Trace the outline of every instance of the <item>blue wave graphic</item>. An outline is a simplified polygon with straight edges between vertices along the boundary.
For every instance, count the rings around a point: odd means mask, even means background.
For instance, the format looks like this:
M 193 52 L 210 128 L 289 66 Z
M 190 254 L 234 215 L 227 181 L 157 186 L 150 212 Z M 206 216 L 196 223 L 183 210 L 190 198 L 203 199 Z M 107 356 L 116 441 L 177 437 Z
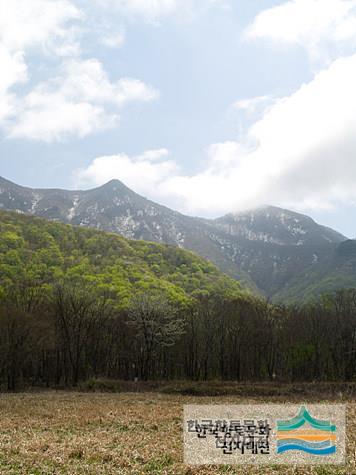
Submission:
M 277 426 L 279 431 L 286 431 L 295 430 L 303 426 L 307 422 L 316 429 L 323 431 L 332 432 L 336 432 L 336 426 L 331 424 L 329 421 L 318 420 L 312 417 L 306 408 L 302 406 L 297 416 L 289 420 L 283 421 L 285 420 L 277 421 Z
M 321 449 L 314 449 L 305 447 L 302 445 L 298 443 L 299 444 L 295 444 L 281 445 L 283 446 L 277 448 L 277 453 L 282 453 L 291 450 L 297 450 L 302 451 L 309 454 L 316 455 L 326 455 L 335 454 L 336 452 L 336 447 L 334 446 L 329 447 Z
M 315 449 L 321 449 L 325 448 L 330 447 L 332 441 L 328 440 L 327 440 L 319 442 L 314 442 L 303 440 L 291 438 L 290 439 L 286 439 L 280 440 L 277 442 L 277 446 L 280 447 L 287 445 L 298 445 L 302 446 L 306 448 Z

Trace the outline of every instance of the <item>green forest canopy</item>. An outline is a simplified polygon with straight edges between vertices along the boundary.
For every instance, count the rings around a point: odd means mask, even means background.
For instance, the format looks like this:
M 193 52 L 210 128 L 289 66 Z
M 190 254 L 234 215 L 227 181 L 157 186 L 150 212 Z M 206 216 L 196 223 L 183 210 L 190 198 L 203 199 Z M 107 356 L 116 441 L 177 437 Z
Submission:
M 0 211 L 0 295 L 15 284 L 31 286 L 35 285 L 49 288 L 59 280 L 78 281 L 83 280 L 94 284 L 98 292 L 104 292 L 115 300 L 120 308 L 128 306 L 131 296 L 138 292 L 164 293 L 170 300 L 185 305 L 196 293 L 221 293 L 233 296 L 248 296 L 247 291 L 242 290 L 239 283 L 220 272 L 214 265 L 190 252 L 171 246 L 142 241 L 131 241 L 117 235 L 96 230 L 72 226 L 11 212 Z

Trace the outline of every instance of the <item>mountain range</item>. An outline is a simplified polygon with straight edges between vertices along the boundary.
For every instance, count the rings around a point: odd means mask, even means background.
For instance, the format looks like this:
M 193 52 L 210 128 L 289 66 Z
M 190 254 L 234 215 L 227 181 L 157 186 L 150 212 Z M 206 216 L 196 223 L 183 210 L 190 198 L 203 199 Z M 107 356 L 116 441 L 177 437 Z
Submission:
M 95 189 L 80 191 L 53 189 L 34 189 L 17 185 L 0 177 L 0 209 L 37 216 L 78 226 L 88 227 L 119 234 L 129 239 L 150 241 L 168 244 L 193 251 L 217 265 L 221 270 L 252 290 L 276 301 L 295 301 L 304 300 L 339 288 L 356 286 L 356 242 L 329 228 L 318 224 L 308 216 L 273 206 L 266 206 L 240 213 L 232 213 L 216 219 L 209 219 L 187 216 L 151 201 L 137 194 L 118 180 L 113 180 Z

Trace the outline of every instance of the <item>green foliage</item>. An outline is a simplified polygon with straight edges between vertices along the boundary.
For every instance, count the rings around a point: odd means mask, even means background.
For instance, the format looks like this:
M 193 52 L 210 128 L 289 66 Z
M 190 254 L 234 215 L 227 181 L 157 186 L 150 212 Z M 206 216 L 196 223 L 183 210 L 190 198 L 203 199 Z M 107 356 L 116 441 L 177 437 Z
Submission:
M 314 356 L 315 352 L 315 349 L 313 345 L 303 343 L 305 344 L 299 344 L 298 346 L 294 346 L 289 349 L 287 355 L 288 364 L 291 369 L 294 370 L 298 369 L 301 366 L 308 364 Z
M 99 293 L 111 296 L 117 307 L 127 308 L 132 296 L 139 292 L 159 293 L 173 303 L 182 306 L 188 306 L 196 292 L 214 293 L 219 292 L 237 296 L 244 295 L 238 283 L 218 271 L 215 266 L 190 252 L 170 246 L 141 241 L 129 241 L 117 235 L 79 227 L 75 227 L 9 212 L 0 212 L 0 297 L 8 289 L 22 282 L 29 282 L 33 285 L 51 287 L 59 280 L 75 282 L 82 281 L 91 283 Z

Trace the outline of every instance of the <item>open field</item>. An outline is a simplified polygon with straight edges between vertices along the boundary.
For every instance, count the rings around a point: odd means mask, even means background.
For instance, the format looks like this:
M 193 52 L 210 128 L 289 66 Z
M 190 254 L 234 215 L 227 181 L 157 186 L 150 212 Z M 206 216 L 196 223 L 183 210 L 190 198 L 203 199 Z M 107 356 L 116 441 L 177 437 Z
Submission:
M 212 474 L 282 474 L 349 475 L 356 474 L 356 408 L 355 385 L 301 385 L 297 387 L 259 385 L 255 396 L 252 385 L 223 385 L 216 383 L 209 386 L 208 393 L 213 393 L 223 386 L 227 395 L 215 396 L 186 395 L 190 392 L 199 393 L 205 385 L 169 387 L 162 388 L 162 392 L 130 392 L 116 393 L 46 392 L 7 394 L 0 394 L 0 475 L 88 474 L 92 475 L 149 474 L 205 475 Z M 205 403 L 320 402 L 346 402 L 348 423 L 347 437 L 348 459 L 346 467 L 307 467 L 303 468 L 283 467 L 258 468 L 236 467 L 215 467 L 193 468 L 182 465 L 182 406 L 188 403 Z

